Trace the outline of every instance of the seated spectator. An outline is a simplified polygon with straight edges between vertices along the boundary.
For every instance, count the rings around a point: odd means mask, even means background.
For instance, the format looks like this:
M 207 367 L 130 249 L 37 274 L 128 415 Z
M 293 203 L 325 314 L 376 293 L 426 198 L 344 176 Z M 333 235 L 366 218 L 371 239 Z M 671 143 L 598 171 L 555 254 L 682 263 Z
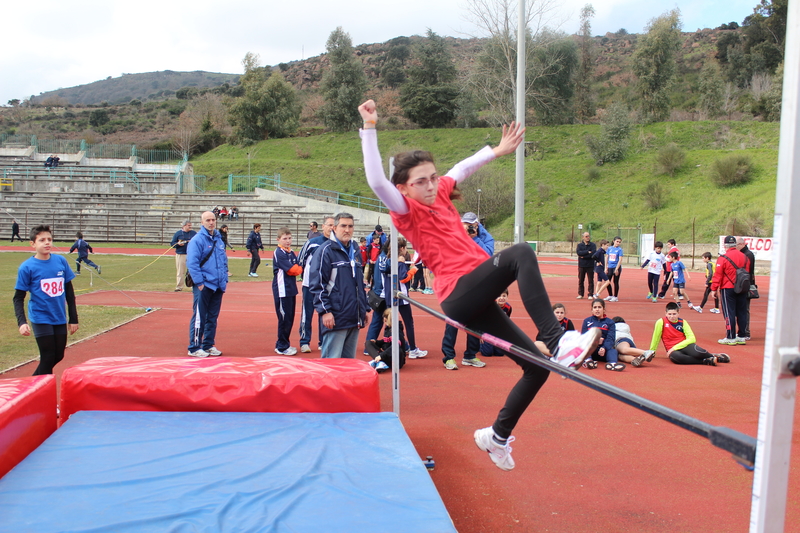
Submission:
M 53 157 L 52 167 L 58 167 L 60 163 L 60 157 L 59 157 L 56 155 L 51 156 Z
M 217 220 L 218 219 L 219 219 L 220 212 L 220 208 L 217 206 L 215 206 L 212 210 L 212 212 Z
M 392 324 L 391 319 L 392 309 L 386 309 L 383 314 L 384 330 L 382 339 L 373 339 L 367 340 L 365 347 L 365 351 L 372 359 L 369 364 L 373 368 L 380 373 L 392 368 Z M 399 335 L 399 369 L 404 366 L 406 358 L 405 339 L 402 322 L 400 322 L 398 327 Z
M 582 333 L 586 332 L 591 328 L 599 328 L 601 332 L 600 344 L 590 356 L 586 358 L 583 365 L 585 368 L 592 369 L 597 368 L 597 361 L 606 361 L 605 369 L 613 371 L 623 371 L 627 365 L 618 362 L 618 353 L 615 347 L 616 333 L 616 324 L 605 314 L 605 301 L 601 299 L 597 298 L 592 301 L 592 315 L 583 321 L 582 329 Z
M 49 168 L 53 166 L 53 157 L 52 155 L 48 157 L 45 162 L 44 165 L 45 168 Z
M 641 366 L 645 362 L 651 362 L 655 355 L 655 350 L 643 350 L 636 347 L 629 327 L 622 317 L 617 316 L 612 319 L 616 326 L 616 334 L 615 347 L 618 352 L 618 358 L 623 361 L 637 367 Z
M 228 216 L 228 210 L 227 208 L 223 206 L 220 210 L 220 217 L 222 220 L 226 220 Z
M 239 215 L 238 214 L 238 207 L 234 206 L 233 205 L 230 209 L 229 218 L 230 220 L 234 220 L 238 219 Z
M 711 353 L 696 344 L 696 338 L 688 322 L 679 317 L 679 308 L 677 302 L 669 302 L 666 306 L 666 317 L 658 319 L 655 324 L 653 336 L 651 341 L 650 350 L 656 351 L 659 341 L 663 342 L 669 358 L 673 363 L 683 365 L 700 364 L 712 366 L 717 366 L 717 363 L 730 363 L 730 357 L 723 353 Z

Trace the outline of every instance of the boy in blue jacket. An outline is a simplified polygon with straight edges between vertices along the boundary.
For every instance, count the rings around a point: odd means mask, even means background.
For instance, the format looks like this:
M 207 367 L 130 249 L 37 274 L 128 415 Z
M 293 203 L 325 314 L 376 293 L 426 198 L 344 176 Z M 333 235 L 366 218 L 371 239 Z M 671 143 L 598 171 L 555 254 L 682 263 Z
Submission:
M 101 275 L 101 267 L 97 265 L 89 259 L 88 255 L 93 252 L 93 250 L 89 243 L 83 239 L 83 234 L 79 230 L 76 234 L 77 241 L 70 247 L 69 254 L 77 249 L 78 255 L 76 259 L 76 274 L 81 276 L 81 261 L 85 262 L 89 266 L 96 269 L 97 273 Z
M 277 241 L 278 246 L 273 255 L 273 274 L 272 289 L 278 321 L 278 331 L 275 352 L 281 355 L 293 355 L 297 354 L 297 349 L 291 346 L 289 339 L 294 322 L 296 299 L 298 293 L 296 277 L 302 274 L 303 270 L 299 264 L 296 254 L 291 250 L 292 240 L 292 233 L 288 228 L 283 227 L 278 230 Z

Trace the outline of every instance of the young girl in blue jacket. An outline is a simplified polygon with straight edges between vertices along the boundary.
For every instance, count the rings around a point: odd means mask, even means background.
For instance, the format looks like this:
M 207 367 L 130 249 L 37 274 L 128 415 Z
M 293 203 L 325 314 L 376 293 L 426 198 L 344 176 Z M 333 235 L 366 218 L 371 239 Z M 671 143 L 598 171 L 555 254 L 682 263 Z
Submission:
M 626 365 L 618 361 L 618 353 L 615 347 L 616 327 L 614 321 L 607 316 L 605 310 L 605 301 L 598 298 L 592 301 L 592 315 L 584 320 L 582 326 L 582 333 L 587 332 L 591 328 L 600 328 L 601 334 L 600 344 L 596 350 L 585 361 L 583 366 L 590 369 L 597 368 L 597 361 L 606 361 L 605 369 L 613 371 L 620 371 L 624 370 Z

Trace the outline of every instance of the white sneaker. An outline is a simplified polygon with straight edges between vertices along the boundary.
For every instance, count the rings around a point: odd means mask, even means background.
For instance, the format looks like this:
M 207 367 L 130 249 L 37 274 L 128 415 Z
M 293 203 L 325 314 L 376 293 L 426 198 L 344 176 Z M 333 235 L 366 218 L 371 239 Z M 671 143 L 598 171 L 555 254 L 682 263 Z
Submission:
M 555 354 L 550 360 L 567 368 L 579 368 L 586 357 L 596 346 L 600 335 L 600 328 L 590 328 L 586 333 L 582 334 L 576 331 L 567 331 L 560 339 Z
M 214 346 L 215 347 L 211 347 L 207 352 L 209 356 L 221 356 L 222 354 L 223 353 L 219 350 Z
M 248 274 L 251 277 L 259 277 L 258 273 L 252 272 Z
M 716 314 L 720 314 L 720 310 L 717 308 L 713 308 L 709 311 L 712 313 Z
M 297 353 L 297 349 L 291 346 L 286 349 L 282 351 L 277 349 L 276 347 L 275 352 L 281 355 L 291 356 L 296 354 Z
M 511 435 L 507 440 L 506 445 L 500 445 L 493 440 L 494 430 L 490 427 L 487 428 L 479 429 L 474 432 L 474 439 L 479 449 L 488 453 L 491 459 L 497 467 L 505 471 L 509 471 L 513 469 L 515 465 L 513 458 L 511 456 L 512 449 L 510 445 L 516 438 Z
M 701 313 L 702 315 L 703 309 L 699 306 L 694 306 L 693 309 L 699 313 Z
M 311 353 L 312 350 L 308 344 L 303 344 L 302 346 L 301 344 L 300 351 L 303 353 Z
M 618 297 L 614 296 L 612 296 L 609 301 L 614 302 L 619 302 Z
M 199 350 L 193 352 L 189 351 L 187 356 L 199 358 L 204 358 L 209 356 L 209 353 L 201 349 L 197 349 Z
M 605 301 L 613 301 L 613 296 L 608 296 L 602 299 Z
M 718 340 L 718 343 L 724 345 L 734 345 L 738 344 L 736 339 L 724 338 Z
M 409 351 L 408 356 L 410 359 L 423 358 L 428 354 L 428 352 L 417 348 L 416 349 Z

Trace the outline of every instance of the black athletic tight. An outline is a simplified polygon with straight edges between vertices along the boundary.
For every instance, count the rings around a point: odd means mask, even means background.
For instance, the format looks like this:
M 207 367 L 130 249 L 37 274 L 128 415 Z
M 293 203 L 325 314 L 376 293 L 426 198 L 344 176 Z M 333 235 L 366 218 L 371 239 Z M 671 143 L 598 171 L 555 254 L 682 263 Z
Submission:
M 40 354 L 40 362 L 33 375 L 53 374 L 53 370 L 56 364 L 63 359 L 67 342 L 67 328 L 66 324 L 59 325 L 35 324 L 30 324 L 31 328 L 35 337 Z
M 470 273 L 460 278 L 454 290 L 442 303 L 442 309 L 449 317 L 470 327 L 495 336 L 520 346 L 538 355 L 542 355 L 528 336 L 500 309 L 495 300 L 512 282 L 517 281 L 524 306 L 540 332 L 540 338 L 547 346 L 551 353 L 555 352 L 559 340 L 563 333 L 552 311 L 551 306 L 540 272 L 535 254 L 529 245 L 522 243 L 503 250 L 480 265 Z M 523 370 L 523 376 L 512 389 L 493 426 L 494 431 L 499 437 L 508 438 L 521 416 L 548 378 L 549 371 L 514 355 L 508 354 Z

